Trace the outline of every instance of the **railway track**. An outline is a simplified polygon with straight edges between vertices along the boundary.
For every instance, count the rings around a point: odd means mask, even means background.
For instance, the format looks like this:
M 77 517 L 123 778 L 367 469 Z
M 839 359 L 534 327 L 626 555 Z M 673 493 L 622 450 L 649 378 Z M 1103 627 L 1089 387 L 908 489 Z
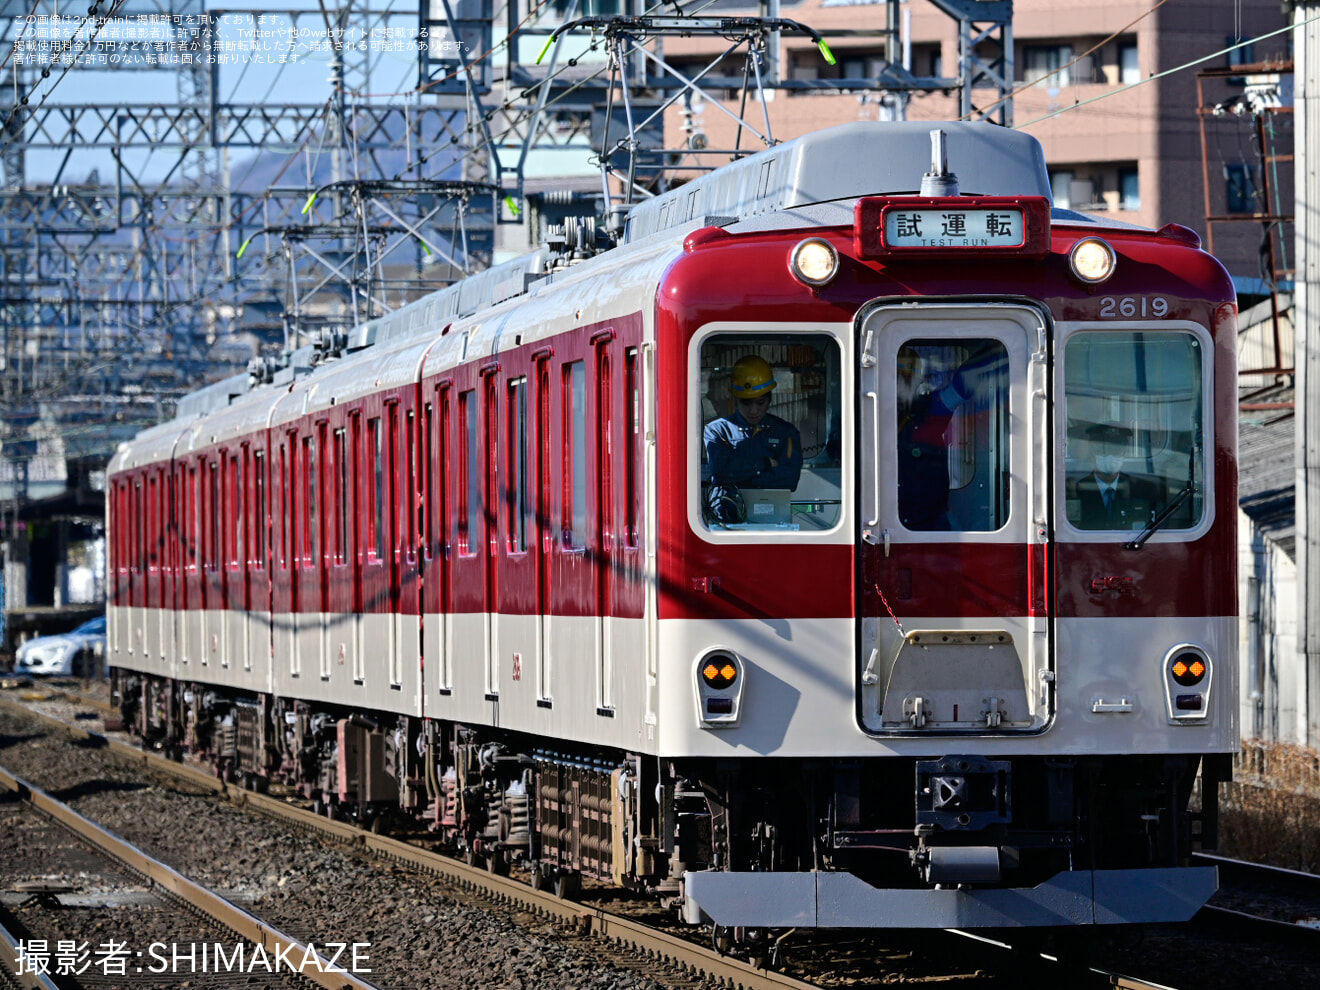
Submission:
M 1202 909 L 1195 921 L 1200 924 L 1239 934 L 1245 929 L 1310 948 L 1320 954 L 1320 875 L 1201 853 L 1197 858 L 1204 864 L 1218 866 L 1221 888 L 1213 902 Z
M 89 987 L 173 985 L 203 977 L 207 985 L 281 986 L 310 984 L 333 990 L 378 990 L 374 985 L 337 966 L 329 966 L 319 953 L 78 814 L 65 803 L 0 767 L 0 800 L 6 804 L 5 829 L 22 840 L 29 870 L 39 877 L 12 882 L 3 913 L 12 926 L 3 928 L 4 964 L 22 987 Z M 11 878 L 23 868 L 11 863 Z
M 1137 962 L 1086 971 L 1042 963 L 1033 949 L 995 953 L 990 947 L 935 949 L 935 954 L 945 953 L 943 973 L 923 966 L 919 953 L 905 948 L 903 937 L 893 941 L 892 962 L 897 972 L 877 973 L 876 958 L 885 959 L 884 936 L 852 936 L 861 946 L 857 956 L 871 963 L 839 968 L 823 980 L 816 977 L 816 962 L 828 952 L 815 943 L 829 941 L 816 936 L 787 943 L 790 973 L 768 971 L 692 943 L 690 929 L 683 932 L 657 930 L 654 925 L 611 909 L 607 900 L 591 901 L 592 891 L 585 891 L 581 901 L 568 901 L 407 842 L 328 820 L 278 797 L 258 794 L 218 780 L 207 771 L 170 761 L 86 729 L 72 709 L 58 718 L 40 714 L 50 726 L 75 738 L 83 738 L 155 774 L 165 774 L 189 786 L 288 823 L 308 833 L 329 838 L 382 860 L 441 877 L 458 889 L 520 915 L 542 919 L 581 938 L 616 945 L 619 952 L 653 962 L 652 976 L 665 986 L 789 987 L 862 986 L 899 979 L 916 982 L 936 981 L 954 986 L 1118 986 L 1132 988 L 1215 984 L 1139 979 L 1112 971 L 1142 972 Z M 0 705 L 19 707 L 27 714 L 37 714 L 29 708 L 0 700 Z M 1149 939 L 1157 944 L 1166 934 L 1156 931 Z M 90 702 L 103 714 L 109 707 Z M 1308 984 L 1292 982 L 1294 989 Z
M 688 973 L 695 981 L 747 990 L 811 990 L 813 985 L 716 952 L 601 907 L 570 901 L 406 842 L 362 830 L 350 824 L 333 821 L 274 797 L 255 793 L 224 782 L 201 769 L 168 760 L 74 724 L 4 701 L 6 707 L 17 708 L 66 734 L 94 742 L 96 746 L 156 774 L 166 774 L 199 789 L 227 798 L 234 804 L 256 810 L 324 838 L 329 838 L 379 858 L 443 877 L 454 886 L 472 892 L 515 912 L 528 913 L 573 930 L 580 936 L 594 936 L 623 947 L 643 959 L 653 960 L 679 974 Z

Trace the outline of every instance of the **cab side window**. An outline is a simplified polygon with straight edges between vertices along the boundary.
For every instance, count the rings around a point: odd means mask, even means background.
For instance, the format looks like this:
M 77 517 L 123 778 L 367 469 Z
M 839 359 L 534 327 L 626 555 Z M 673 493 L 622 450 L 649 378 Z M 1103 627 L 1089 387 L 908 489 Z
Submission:
M 837 342 L 825 333 L 780 334 L 722 333 L 705 338 L 700 344 L 700 376 L 698 387 L 701 462 L 700 499 L 704 524 L 713 531 L 746 529 L 791 532 L 827 530 L 837 525 L 841 514 L 841 423 L 840 354 Z

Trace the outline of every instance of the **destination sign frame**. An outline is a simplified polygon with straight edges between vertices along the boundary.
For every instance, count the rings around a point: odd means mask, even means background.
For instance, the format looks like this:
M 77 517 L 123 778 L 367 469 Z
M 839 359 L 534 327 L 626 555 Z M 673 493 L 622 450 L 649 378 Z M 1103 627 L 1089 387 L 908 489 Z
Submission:
M 1042 258 L 1048 254 L 1050 239 L 1050 203 L 1043 197 L 864 197 L 858 201 L 855 211 L 854 238 L 859 257 L 872 259 L 896 256 L 943 257 L 977 255 Z

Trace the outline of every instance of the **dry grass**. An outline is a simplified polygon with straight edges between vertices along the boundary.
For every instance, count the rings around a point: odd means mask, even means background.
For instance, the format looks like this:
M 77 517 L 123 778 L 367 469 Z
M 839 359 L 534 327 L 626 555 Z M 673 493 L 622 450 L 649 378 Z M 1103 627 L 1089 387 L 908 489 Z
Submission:
M 1233 782 L 1220 787 L 1220 854 L 1310 872 L 1320 872 L 1320 752 L 1294 745 L 1243 739 L 1242 750 L 1235 761 Z

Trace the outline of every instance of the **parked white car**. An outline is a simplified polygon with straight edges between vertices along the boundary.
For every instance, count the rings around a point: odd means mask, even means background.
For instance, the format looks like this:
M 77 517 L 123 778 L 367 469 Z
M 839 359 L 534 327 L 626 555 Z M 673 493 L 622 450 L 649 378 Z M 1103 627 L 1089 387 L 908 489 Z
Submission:
M 84 676 L 90 672 L 92 660 L 97 653 L 104 657 L 106 641 L 106 620 L 104 616 L 89 620 L 68 633 L 37 637 L 22 644 L 16 652 L 15 672 L 39 676 Z

